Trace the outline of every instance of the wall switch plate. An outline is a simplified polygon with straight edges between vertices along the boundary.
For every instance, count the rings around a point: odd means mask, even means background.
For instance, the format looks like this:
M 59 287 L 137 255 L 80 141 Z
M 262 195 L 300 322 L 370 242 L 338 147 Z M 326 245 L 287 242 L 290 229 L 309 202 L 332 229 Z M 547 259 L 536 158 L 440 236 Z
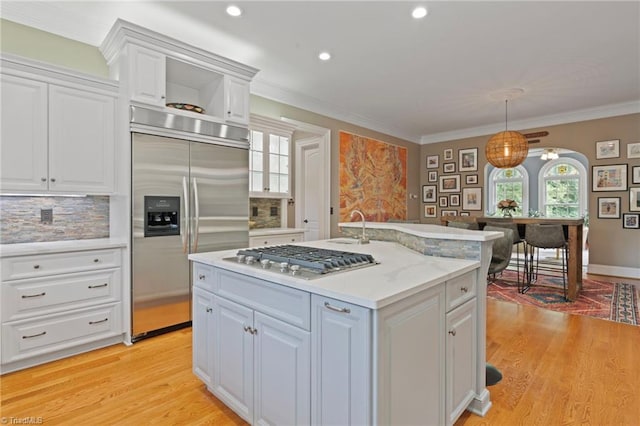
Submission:
M 53 222 L 53 213 L 52 209 L 41 209 L 40 215 L 41 217 L 41 223 L 50 224 Z

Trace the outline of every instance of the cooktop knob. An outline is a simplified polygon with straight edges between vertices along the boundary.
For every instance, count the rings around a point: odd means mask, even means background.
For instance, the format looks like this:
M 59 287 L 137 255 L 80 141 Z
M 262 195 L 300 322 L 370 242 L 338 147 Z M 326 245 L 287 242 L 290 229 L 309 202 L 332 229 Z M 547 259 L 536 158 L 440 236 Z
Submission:
M 253 256 L 247 256 L 245 260 L 245 263 L 249 265 L 251 265 L 255 263 L 255 257 Z
M 289 264 L 286 262 L 281 262 L 280 265 L 280 271 L 283 272 L 287 272 L 289 267 Z
M 291 267 L 290 265 L 291 274 L 294 275 L 299 275 L 300 273 L 300 266 L 298 265 L 292 265 Z
M 269 269 L 271 267 L 272 263 L 271 261 L 267 259 L 264 259 L 260 262 L 263 269 Z
M 236 257 L 238 263 L 244 263 L 245 261 L 246 256 L 242 254 L 238 254 Z

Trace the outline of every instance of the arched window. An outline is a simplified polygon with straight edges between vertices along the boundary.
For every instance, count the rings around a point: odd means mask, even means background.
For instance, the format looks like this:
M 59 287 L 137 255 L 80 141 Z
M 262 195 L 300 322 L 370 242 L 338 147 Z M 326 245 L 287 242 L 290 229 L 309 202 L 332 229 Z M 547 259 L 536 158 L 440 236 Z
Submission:
M 586 210 L 587 202 L 586 175 L 586 168 L 578 161 L 571 158 L 559 158 L 559 159 L 548 161 L 541 169 L 539 175 L 539 204 L 541 213 L 546 217 L 581 217 Z
M 514 168 L 502 169 L 496 168 L 491 171 L 488 179 L 489 183 L 489 204 L 487 208 L 489 213 L 494 213 L 497 209 L 497 204 L 502 200 L 509 199 L 514 200 L 518 203 L 518 207 L 513 214 L 515 216 L 525 216 L 528 211 L 528 174 L 526 170 L 523 166 L 518 166 Z

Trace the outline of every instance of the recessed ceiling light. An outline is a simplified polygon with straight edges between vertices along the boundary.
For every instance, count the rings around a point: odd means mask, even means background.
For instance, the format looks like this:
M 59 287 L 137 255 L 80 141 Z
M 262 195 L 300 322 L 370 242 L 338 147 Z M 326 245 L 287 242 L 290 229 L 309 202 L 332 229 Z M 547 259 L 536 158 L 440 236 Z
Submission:
M 242 15 L 242 8 L 241 10 L 238 6 L 232 5 L 231 5 L 227 7 L 226 11 L 230 16 L 237 17 Z
M 428 13 L 427 9 L 424 7 L 416 7 L 412 12 L 412 17 L 416 19 L 420 19 L 425 17 Z
M 321 52 L 318 56 L 319 59 L 323 61 L 326 61 L 330 59 L 331 57 L 330 53 L 326 52 Z

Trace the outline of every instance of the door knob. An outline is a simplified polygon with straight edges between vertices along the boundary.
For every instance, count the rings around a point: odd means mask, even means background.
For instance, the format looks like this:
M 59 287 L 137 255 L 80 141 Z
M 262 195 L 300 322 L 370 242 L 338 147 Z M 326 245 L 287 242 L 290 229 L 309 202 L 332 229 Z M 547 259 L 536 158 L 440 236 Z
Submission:
M 304 223 L 308 223 L 308 220 L 306 219 L 303 220 Z

